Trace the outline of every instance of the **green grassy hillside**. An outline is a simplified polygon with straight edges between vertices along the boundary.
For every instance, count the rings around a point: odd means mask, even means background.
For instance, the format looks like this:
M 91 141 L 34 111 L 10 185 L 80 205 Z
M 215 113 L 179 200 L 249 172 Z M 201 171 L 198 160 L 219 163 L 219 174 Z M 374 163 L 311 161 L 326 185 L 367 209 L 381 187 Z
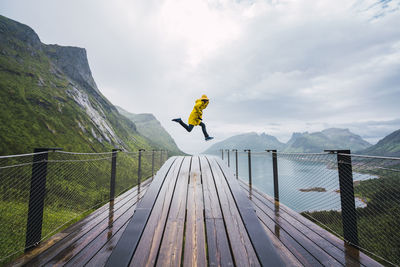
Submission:
M 396 157 L 400 157 L 400 130 L 398 130 L 390 134 L 381 140 L 375 145 L 361 152 L 361 153 L 369 155 L 388 156 Z
M 152 149 L 165 148 L 139 132 L 134 122 L 120 114 L 114 106 L 100 93 L 90 71 L 85 49 L 42 44 L 39 38 L 31 28 L 0 15 L 0 155 L 20 154 L 32 152 L 35 147 L 60 147 L 67 151 L 86 152 L 107 152 L 116 147 L 128 151 L 136 151 L 140 148 L 146 149 L 141 158 L 142 180 L 148 178 L 152 172 Z M 112 154 L 70 154 L 59 152 L 50 152 L 49 157 L 47 176 L 42 238 L 46 238 L 86 215 L 109 200 L 111 164 Z M 0 164 L 0 223 L 4 229 L 0 231 L 0 266 L 12 260 L 24 251 L 28 203 L 32 170 L 32 155 L 22 157 L 2 158 Z M 137 153 L 120 152 L 118 156 L 115 189 L 117 195 L 136 185 L 138 180 L 138 157 Z M 155 156 L 155 171 L 159 169 L 167 157 L 157 152 Z

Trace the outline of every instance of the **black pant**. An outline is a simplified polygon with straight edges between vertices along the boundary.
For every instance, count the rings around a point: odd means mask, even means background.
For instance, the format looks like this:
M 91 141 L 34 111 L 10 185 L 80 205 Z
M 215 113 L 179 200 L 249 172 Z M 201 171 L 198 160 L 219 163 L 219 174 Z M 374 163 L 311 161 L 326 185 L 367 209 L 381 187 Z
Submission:
M 181 120 L 179 122 L 182 126 L 183 127 L 189 132 L 191 132 L 194 127 L 194 125 L 190 124 L 188 125 Z M 209 137 L 209 136 L 206 130 L 206 126 L 202 121 L 199 125 L 202 127 L 202 131 L 205 137 L 205 138 Z

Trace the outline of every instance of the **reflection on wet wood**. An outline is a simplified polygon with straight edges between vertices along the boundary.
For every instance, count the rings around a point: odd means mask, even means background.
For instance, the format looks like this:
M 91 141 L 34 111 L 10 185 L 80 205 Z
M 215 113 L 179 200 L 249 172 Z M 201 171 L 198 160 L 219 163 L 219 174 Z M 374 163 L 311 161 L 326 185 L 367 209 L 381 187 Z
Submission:
M 186 206 L 188 183 L 191 159 L 190 157 L 186 157 L 182 165 L 175 189 L 173 197 L 170 205 L 169 212 L 164 231 L 159 251 L 156 266 L 180 266 L 181 264 L 183 248 L 182 250 L 184 231 L 186 210 Z
M 211 160 L 210 163 L 214 180 L 219 198 L 222 212 L 229 237 L 232 251 L 236 265 L 241 266 L 260 266 L 260 265 L 251 242 L 247 233 L 231 192 L 227 184 L 221 171 L 216 162 Z
M 165 180 L 165 184 L 161 189 L 158 196 L 147 224 L 147 226 L 144 230 L 142 237 L 131 261 L 131 265 L 140 266 L 154 266 L 161 241 L 170 204 L 179 173 L 182 160 L 178 160 L 172 167 Z
M 199 161 L 199 157 L 193 157 L 191 164 L 187 202 L 186 213 L 186 220 L 184 256 L 183 265 L 186 266 L 207 266 L 206 255 L 206 248 L 205 235 L 203 211 L 203 200 L 202 179 L 200 171 Z
M 200 157 L 200 166 L 202 174 L 203 188 L 204 210 L 205 224 L 206 236 L 208 251 L 208 262 L 209 266 L 233 266 L 234 264 L 232 257 L 229 243 L 222 214 L 220 205 L 211 171 L 207 159 L 204 157 Z

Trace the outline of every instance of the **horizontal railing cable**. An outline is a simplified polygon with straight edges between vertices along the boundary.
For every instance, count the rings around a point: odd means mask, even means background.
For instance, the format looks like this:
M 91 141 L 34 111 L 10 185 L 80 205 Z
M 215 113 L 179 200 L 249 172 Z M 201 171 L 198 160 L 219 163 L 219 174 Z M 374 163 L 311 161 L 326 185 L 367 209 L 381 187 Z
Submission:
M 73 155 L 98 155 L 113 154 L 113 152 L 100 152 L 90 153 L 74 152 L 64 151 L 60 150 L 56 150 L 52 153 L 68 154 Z
M 42 152 L 30 153 L 24 154 L 10 155 L 0 156 L 0 159 L 17 158 L 29 156 L 44 154 L 48 153 L 48 151 L 44 151 L 46 152 Z

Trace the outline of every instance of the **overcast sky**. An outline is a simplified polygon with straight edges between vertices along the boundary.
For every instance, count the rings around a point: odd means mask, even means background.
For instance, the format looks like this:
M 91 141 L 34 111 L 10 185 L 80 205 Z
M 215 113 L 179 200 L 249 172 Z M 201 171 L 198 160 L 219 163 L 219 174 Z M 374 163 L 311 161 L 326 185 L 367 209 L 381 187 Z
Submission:
M 190 153 L 204 151 L 211 143 L 205 143 L 199 126 L 189 133 L 169 120 L 178 116 L 187 120 L 196 99 L 206 93 L 210 99 L 210 104 L 204 112 L 203 119 L 211 135 L 219 141 L 235 134 L 252 131 L 274 135 L 282 142 L 286 142 L 293 132 L 319 131 L 329 127 L 348 128 L 373 143 L 400 127 L 400 1 L 342 0 L 327 1 L 303 0 L 207 0 L 67 0 L 0 0 L 0 13 L 32 27 L 44 43 L 86 47 L 92 73 L 101 92 L 113 103 L 133 113 L 153 113 L 172 136 L 182 150 Z

